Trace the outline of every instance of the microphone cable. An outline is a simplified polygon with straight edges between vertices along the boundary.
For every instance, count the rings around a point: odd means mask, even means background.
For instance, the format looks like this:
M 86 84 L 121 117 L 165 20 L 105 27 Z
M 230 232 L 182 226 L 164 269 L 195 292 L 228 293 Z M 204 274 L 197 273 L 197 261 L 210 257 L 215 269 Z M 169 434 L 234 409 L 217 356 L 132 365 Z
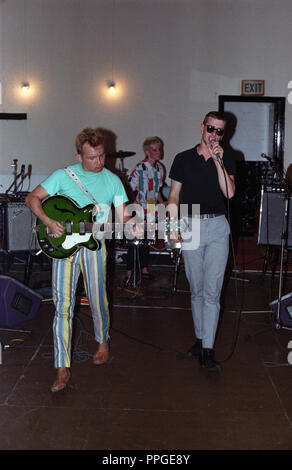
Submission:
M 233 266 L 236 267 L 236 259 L 234 245 L 232 230 L 231 222 L 230 203 L 229 198 L 228 185 L 225 172 L 226 170 L 224 166 L 223 160 L 217 158 L 218 161 L 222 170 L 225 182 L 226 195 L 227 203 L 227 219 L 229 224 L 230 230 L 230 243 L 231 249 Z M 242 309 L 242 305 L 238 305 L 238 310 L 237 317 L 234 326 L 234 330 L 232 338 L 231 349 L 229 353 L 226 358 L 218 362 L 222 364 L 230 360 L 234 353 L 239 335 L 241 318 Z M 238 303 L 239 296 L 238 291 L 238 285 L 237 274 L 235 270 L 235 297 Z

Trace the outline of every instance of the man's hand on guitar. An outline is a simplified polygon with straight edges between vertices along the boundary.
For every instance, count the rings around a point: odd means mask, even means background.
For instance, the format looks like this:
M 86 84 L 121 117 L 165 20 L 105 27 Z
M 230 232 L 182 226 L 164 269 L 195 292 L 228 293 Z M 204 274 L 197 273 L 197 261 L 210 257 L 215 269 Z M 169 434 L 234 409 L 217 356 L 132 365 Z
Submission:
M 47 225 L 49 231 L 55 239 L 56 238 L 61 237 L 63 234 L 65 229 L 63 225 L 59 222 L 51 219 L 51 223 L 50 221 Z

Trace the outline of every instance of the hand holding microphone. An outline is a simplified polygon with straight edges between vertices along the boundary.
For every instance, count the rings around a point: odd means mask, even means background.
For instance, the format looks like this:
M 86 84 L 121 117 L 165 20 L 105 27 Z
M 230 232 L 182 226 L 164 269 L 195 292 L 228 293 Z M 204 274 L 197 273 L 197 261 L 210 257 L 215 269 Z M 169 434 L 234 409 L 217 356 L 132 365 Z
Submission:
M 210 147 L 215 155 L 216 158 L 218 162 L 221 166 L 223 166 L 223 162 L 222 160 L 223 154 L 223 150 L 220 146 L 218 142 L 216 142 L 213 138 L 210 142 Z M 215 147 L 214 145 L 215 143 Z M 221 156 L 220 154 L 221 152 Z

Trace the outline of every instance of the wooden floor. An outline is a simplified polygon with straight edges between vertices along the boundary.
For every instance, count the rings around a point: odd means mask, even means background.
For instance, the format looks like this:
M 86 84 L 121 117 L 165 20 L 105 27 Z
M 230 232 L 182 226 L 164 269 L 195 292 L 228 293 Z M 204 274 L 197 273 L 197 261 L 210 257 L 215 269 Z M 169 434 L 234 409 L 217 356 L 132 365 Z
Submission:
M 292 369 L 288 361 L 288 344 L 292 337 L 292 330 L 284 328 L 276 328 L 270 311 L 269 302 L 278 298 L 278 277 L 273 278 L 268 274 L 264 279 L 261 272 L 227 272 L 222 301 L 222 314 L 216 342 L 216 356 L 222 366 L 221 372 L 212 372 L 201 369 L 197 361 L 187 356 L 186 352 L 194 341 L 188 286 L 182 265 L 178 278 L 177 289 L 173 289 L 174 265 L 151 266 L 158 281 L 144 281 L 140 288 L 124 291 L 120 287 L 125 271 L 124 265 L 116 265 L 110 275 L 109 291 L 111 306 L 111 358 L 108 364 L 97 366 L 92 365 L 92 355 L 95 350 L 89 307 L 80 304 L 76 307 L 72 377 L 67 388 L 56 394 L 49 392 L 55 376 L 53 363 L 52 324 L 54 310 L 51 301 L 43 302 L 35 318 L 13 326 L 13 331 L 0 330 L 0 340 L 2 344 L 2 363 L 0 367 L 0 450 L 88 450 L 113 451 L 178 450 L 292 450 Z M 50 273 L 44 266 L 33 266 L 30 287 L 39 292 L 40 280 L 49 287 Z M 290 293 L 291 281 L 288 277 L 284 288 Z M 13 278 L 21 275 L 12 270 L 7 275 Z M 48 292 L 43 298 L 50 299 Z

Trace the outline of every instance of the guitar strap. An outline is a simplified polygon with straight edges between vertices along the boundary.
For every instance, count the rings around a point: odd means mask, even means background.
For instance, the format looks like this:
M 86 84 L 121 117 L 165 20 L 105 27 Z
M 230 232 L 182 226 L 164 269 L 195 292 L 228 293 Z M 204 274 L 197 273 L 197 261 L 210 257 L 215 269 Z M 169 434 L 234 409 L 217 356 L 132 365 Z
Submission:
M 93 203 L 95 207 L 94 214 L 92 215 L 96 216 L 100 211 L 100 207 L 96 201 L 89 192 L 84 186 L 77 175 L 70 169 L 71 168 L 66 167 L 64 169 L 66 172 L 71 178 L 86 195 Z

